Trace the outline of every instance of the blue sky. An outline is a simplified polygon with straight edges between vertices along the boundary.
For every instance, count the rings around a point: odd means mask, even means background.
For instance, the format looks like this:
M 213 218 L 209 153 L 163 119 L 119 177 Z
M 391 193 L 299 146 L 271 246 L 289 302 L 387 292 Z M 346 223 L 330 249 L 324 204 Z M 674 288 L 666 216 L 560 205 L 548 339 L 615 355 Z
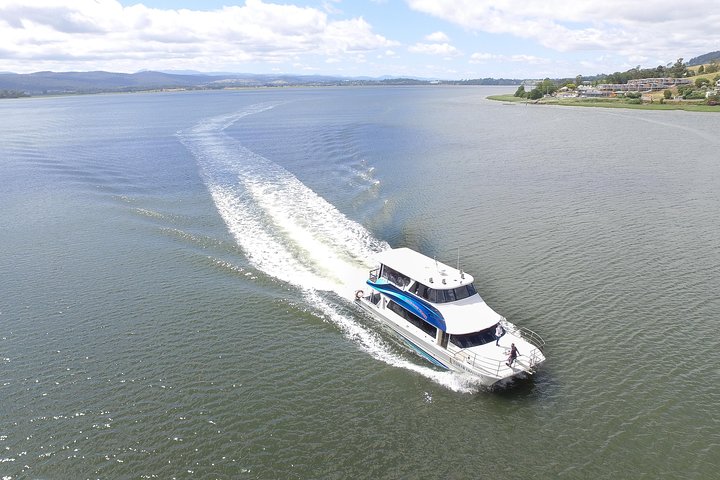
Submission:
M 0 70 L 24 73 L 43 70 L 64 71 L 102 70 L 128 72 L 143 70 L 192 70 L 213 72 L 315 74 L 349 76 L 406 76 L 445 79 L 496 77 L 515 78 L 569 77 L 626 70 L 635 66 L 652 67 L 720 49 L 720 11 L 715 0 L 647 0 L 643 2 L 566 0 L 337 0 L 69 0 L 0 0 Z

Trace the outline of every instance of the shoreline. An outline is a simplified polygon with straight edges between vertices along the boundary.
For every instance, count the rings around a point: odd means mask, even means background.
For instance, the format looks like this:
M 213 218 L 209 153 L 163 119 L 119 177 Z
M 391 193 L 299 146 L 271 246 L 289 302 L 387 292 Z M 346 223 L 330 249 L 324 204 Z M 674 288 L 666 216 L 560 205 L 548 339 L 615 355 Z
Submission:
M 541 99 L 534 101 L 530 101 L 524 98 L 516 97 L 510 93 L 505 95 L 494 95 L 486 97 L 489 100 L 514 103 L 519 103 L 527 105 L 540 105 L 563 106 L 613 108 L 639 109 L 642 110 L 677 110 L 697 112 L 711 112 L 720 113 L 720 106 L 713 106 L 704 104 L 690 103 L 661 103 L 657 102 L 651 103 L 634 104 L 626 103 L 619 99 L 577 98 L 559 99 L 552 97 L 548 99 Z

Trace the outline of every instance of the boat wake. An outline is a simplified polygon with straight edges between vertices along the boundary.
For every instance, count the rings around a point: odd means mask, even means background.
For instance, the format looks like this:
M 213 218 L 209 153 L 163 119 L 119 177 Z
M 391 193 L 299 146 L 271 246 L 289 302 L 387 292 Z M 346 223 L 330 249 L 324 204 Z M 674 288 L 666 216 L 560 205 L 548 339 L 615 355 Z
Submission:
M 265 274 L 296 286 L 308 304 L 317 309 L 320 316 L 338 326 L 344 335 L 375 358 L 390 365 L 413 371 L 455 391 L 474 392 L 479 388 L 454 372 L 443 372 L 415 364 L 401 357 L 374 331 L 367 328 L 343 310 L 352 299 L 354 290 L 364 283 L 368 269 L 373 267 L 376 254 L 390 246 L 375 238 L 361 225 L 348 218 L 279 165 L 243 146 L 223 131 L 242 118 L 275 108 L 281 103 L 262 103 L 231 114 L 205 119 L 187 131 L 178 132 L 178 137 L 198 161 L 202 175 L 218 211 L 251 265 Z

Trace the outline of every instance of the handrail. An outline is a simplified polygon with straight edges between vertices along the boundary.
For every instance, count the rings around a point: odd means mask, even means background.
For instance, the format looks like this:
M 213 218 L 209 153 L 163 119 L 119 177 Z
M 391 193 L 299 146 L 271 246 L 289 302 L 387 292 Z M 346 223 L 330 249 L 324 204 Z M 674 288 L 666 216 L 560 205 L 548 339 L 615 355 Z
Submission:
M 540 335 L 528 328 L 518 326 L 510 323 L 502 316 L 500 322 L 502 324 L 506 331 L 516 334 L 541 351 L 546 344 L 545 340 Z
M 468 365 L 490 374 L 494 374 L 497 378 L 501 375 L 499 373 L 506 361 L 507 360 L 491 360 L 490 358 L 481 356 L 475 353 L 470 352 L 464 349 L 462 349 L 450 355 L 452 363 Z M 520 356 L 529 358 L 528 365 L 528 370 L 532 371 L 540 360 L 539 355 L 542 351 L 538 348 L 534 348 Z
M 375 268 L 370 270 L 369 273 L 369 277 L 370 281 L 375 282 L 377 281 L 379 274 L 379 272 L 380 268 L 378 267 Z
M 536 347 L 521 355 L 529 359 L 528 366 L 531 372 L 539 361 L 542 350 L 546 343 L 540 335 L 533 331 L 527 328 L 517 326 L 508 322 L 503 316 L 500 321 L 506 331 L 521 338 L 534 347 Z M 461 349 L 451 355 L 451 362 L 468 365 L 499 377 L 499 373 L 505 361 L 503 360 L 493 360 L 468 351 L 465 349 Z
M 451 362 L 458 363 L 471 366 L 478 369 L 499 377 L 499 372 L 503 361 L 497 361 L 491 360 L 487 357 L 482 357 L 476 354 L 463 349 L 451 354 Z

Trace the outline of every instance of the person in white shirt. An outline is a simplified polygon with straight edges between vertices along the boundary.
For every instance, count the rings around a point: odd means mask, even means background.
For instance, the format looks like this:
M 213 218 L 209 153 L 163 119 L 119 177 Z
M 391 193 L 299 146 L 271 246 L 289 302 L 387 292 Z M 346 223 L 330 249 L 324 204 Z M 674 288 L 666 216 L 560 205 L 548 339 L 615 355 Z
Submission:
M 499 346 L 498 340 L 505 334 L 505 330 L 504 329 L 501 325 L 502 324 L 498 323 L 495 332 L 496 346 Z

